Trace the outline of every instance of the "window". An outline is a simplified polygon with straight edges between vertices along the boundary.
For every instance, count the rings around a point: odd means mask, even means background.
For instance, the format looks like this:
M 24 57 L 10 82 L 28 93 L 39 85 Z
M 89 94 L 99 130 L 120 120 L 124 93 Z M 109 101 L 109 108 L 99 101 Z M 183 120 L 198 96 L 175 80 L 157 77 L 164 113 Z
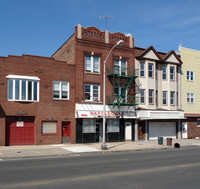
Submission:
M 99 88 L 100 86 L 99 85 L 95 85 L 85 84 L 85 100 L 88 101 L 97 101 L 101 100 L 99 99 L 100 95 Z
M 154 102 L 154 90 L 150 89 L 149 90 L 149 104 L 153 104 Z
M 9 75 L 5 78 L 7 78 L 7 96 L 8 100 L 17 101 L 27 101 L 31 102 L 35 101 L 39 101 L 39 81 L 40 79 L 36 77 L 24 76 Z
M 82 130 L 83 128 L 83 133 L 96 133 L 96 128 L 95 119 L 83 119 L 83 123 L 82 128 L 83 126 Z
M 200 119 L 198 117 L 197 120 L 197 127 L 200 127 Z
M 100 58 L 99 56 L 95 56 L 91 55 L 92 56 L 86 55 L 85 58 L 85 71 L 96 73 L 100 73 Z
M 69 82 L 57 81 L 53 81 L 53 99 L 68 100 L 69 100 Z
M 143 104 L 145 103 L 145 89 L 140 89 L 140 103 Z
M 117 74 L 122 75 L 126 75 L 127 73 L 127 62 L 124 60 L 120 60 L 122 59 L 118 60 L 114 60 L 114 73 Z
M 171 66 L 170 69 L 170 80 L 174 80 L 176 78 L 174 77 L 175 71 L 174 73 L 175 68 Z
M 194 103 L 194 93 L 187 93 L 187 103 Z
M 55 122 L 51 121 L 53 122 L 48 122 L 44 121 L 46 122 L 42 122 L 42 134 L 56 134 L 57 132 L 57 122 L 53 121 Z
M 175 102 L 175 93 L 176 92 L 172 91 L 170 93 L 170 103 L 171 105 L 175 105 L 174 100 Z
M 167 105 L 167 91 L 163 91 L 163 105 Z
M 118 102 L 117 101 L 120 95 L 121 97 L 121 101 L 119 102 L 124 103 L 126 103 L 126 97 L 127 95 L 125 90 L 127 89 L 123 87 L 121 87 L 117 88 L 119 87 L 114 87 L 114 102 Z
M 153 78 L 153 64 L 149 63 L 148 66 L 148 74 L 150 78 Z
M 194 71 L 187 71 L 187 73 L 186 71 L 187 75 L 186 78 L 187 76 L 187 81 L 194 81 Z
M 142 62 L 140 64 L 140 77 L 145 77 L 145 64 L 146 63 Z
M 165 66 L 163 67 L 162 68 L 162 79 L 165 80 L 167 79 L 167 67 Z
M 119 132 L 119 120 L 115 119 L 107 119 L 107 132 L 113 132 L 111 133 L 115 132 Z

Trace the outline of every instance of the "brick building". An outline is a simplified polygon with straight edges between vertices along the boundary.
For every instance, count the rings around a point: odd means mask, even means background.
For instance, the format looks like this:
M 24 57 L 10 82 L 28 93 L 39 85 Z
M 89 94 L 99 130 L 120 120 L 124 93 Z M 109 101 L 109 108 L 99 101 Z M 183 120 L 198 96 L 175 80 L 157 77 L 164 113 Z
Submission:
M 135 78 L 137 77 L 135 68 L 134 39 L 131 35 L 126 36 L 121 33 L 114 33 L 112 34 L 107 31 L 103 32 L 94 27 L 84 28 L 80 25 L 75 27 L 75 33 L 54 53 L 52 57 L 57 60 L 70 62 L 68 63 L 75 65 L 76 69 L 76 102 L 75 106 L 76 128 L 76 143 L 93 142 L 101 142 L 102 138 L 103 104 L 102 106 L 103 96 L 103 63 L 112 47 L 120 40 L 124 40 L 124 44 L 113 49 L 106 63 L 106 117 L 107 121 L 106 128 L 106 141 L 115 141 L 134 140 L 135 110 L 136 101 L 135 94 Z
M 75 109 L 74 105 L 75 97 L 74 98 L 75 90 L 75 68 L 73 65 L 69 65 L 66 61 L 57 61 L 52 58 L 40 57 L 36 56 L 24 55 L 22 56 L 16 56 L 0 57 L 0 71 L 1 75 L 0 82 L 0 89 L 1 93 L 0 98 L 0 145 L 15 145 L 38 144 L 47 144 L 67 142 L 68 141 L 75 142 L 75 122 L 74 113 Z

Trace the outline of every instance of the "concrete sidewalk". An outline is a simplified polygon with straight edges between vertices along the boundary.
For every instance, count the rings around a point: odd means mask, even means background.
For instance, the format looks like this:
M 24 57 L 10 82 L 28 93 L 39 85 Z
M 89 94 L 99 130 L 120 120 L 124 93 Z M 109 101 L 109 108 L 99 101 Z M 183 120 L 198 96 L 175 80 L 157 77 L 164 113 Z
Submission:
M 181 147 L 192 146 L 199 146 L 200 148 L 200 140 L 186 139 L 173 139 L 172 142 L 172 146 L 167 146 L 166 141 L 167 140 L 164 140 L 162 145 L 158 144 L 157 140 L 152 141 L 148 141 L 126 142 L 121 142 L 107 143 L 108 150 L 104 151 L 101 150 L 101 143 L 79 144 L 71 144 L 39 145 L 34 145 L 14 146 L 1 146 L 0 149 L 0 160 L 10 158 L 18 158 L 39 157 L 60 156 L 70 154 L 74 154 L 86 152 L 102 152 L 127 151 L 136 150 L 157 149 L 174 148 L 174 143 L 179 143 Z

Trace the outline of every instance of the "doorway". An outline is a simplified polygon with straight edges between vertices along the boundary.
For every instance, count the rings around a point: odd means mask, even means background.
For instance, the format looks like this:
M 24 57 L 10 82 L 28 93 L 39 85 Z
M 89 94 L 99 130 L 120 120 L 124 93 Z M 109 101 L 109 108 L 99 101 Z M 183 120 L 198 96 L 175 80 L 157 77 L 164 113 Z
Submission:
M 188 138 L 187 129 L 187 122 L 182 122 L 182 137 L 183 139 Z
M 62 122 L 62 143 L 71 143 L 71 122 Z

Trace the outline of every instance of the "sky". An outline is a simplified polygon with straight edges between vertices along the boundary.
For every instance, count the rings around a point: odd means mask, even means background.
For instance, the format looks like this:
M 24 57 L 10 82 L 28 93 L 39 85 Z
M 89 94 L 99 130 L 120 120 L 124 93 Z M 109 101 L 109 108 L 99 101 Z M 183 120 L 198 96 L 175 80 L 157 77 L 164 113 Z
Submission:
M 110 33 L 119 32 L 124 34 L 131 33 L 135 41 L 135 46 L 145 48 L 152 46 L 158 51 L 165 52 L 172 50 L 177 51 L 180 44 L 185 47 L 193 49 L 200 50 L 200 0 L 0 0 L 0 56 L 16 55 L 19 56 L 26 54 L 50 57 L 74 32 L 74 27 L 79 24 L 85 27 L 94 26 L 103 31 L 106 29 L 105 19 L 97 17 L 104 16 L 112 17 L 108 19 L 107 28 Z

